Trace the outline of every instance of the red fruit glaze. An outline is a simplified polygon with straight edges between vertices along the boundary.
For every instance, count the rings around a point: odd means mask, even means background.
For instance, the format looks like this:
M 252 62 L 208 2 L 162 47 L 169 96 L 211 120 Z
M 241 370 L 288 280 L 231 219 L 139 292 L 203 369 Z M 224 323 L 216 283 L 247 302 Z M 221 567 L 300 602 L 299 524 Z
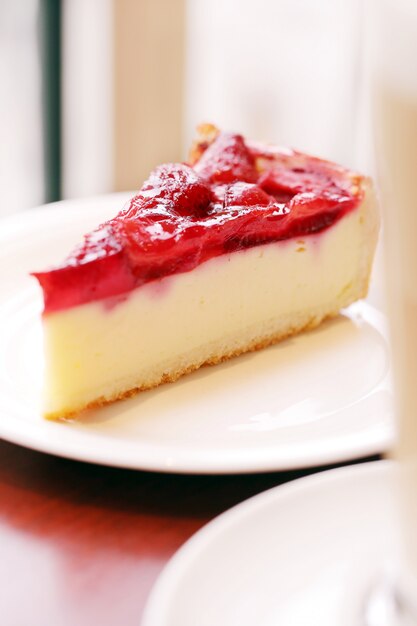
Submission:
M 265 153 L 262 168 L 269 161 L 268 170 L 259 173 L 257 169 L 261 156 L 258 145 L 256 151 L 248 148 L 241 136 L 221 133 L 205 151 L 194 167 L 183 164 L 167 164 L 156 168 L 139 192 L 116 217 L 100 226 L 86 237 L 61 266 L 50 271 L 33 273 L 43 287 L 46 313 L 125 293 L 147 282 L 172 274 L 191 270 L 204 261 L 219 255 L 264 243 L 308 235 L 328 227 L 358 204 L 361 196 L 350 193 L 350 180 L 345 170 L 314 158 L 290 152 L 271 158 L 270 151 Z

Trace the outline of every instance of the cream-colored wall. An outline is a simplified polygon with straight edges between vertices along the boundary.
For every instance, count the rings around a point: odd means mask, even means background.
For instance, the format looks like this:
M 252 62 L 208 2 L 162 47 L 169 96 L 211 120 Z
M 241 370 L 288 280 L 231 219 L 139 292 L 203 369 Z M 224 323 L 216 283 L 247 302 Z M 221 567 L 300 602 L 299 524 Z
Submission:
M 114 26 L 114 190 L 137 189 L 152 168 L 161 162 L 182 160 L 185 29 L 185 4 L 183 0 L 113 0 Z
M 363 96 L 360 83 L 362 22 L 361 15 L 364 3 L 360 0 L 227 0 L 188 0 L 186 111 L 185 143 L 189 142 L 195 124 L 204 119 L 244 132 L 253 137 L 292 146 L 354 166 L 358 107 Z

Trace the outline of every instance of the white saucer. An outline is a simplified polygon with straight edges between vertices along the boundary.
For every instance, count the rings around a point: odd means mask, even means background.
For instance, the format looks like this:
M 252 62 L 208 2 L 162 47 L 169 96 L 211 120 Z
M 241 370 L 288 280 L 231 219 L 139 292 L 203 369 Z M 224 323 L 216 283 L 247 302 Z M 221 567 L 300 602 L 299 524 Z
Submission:
M 338 462 L 382 452 L 389 447 L 393 439 L 390 396 L 389 361 L 383 315 L 366 303 L 356 304 L 343 315 L 315 330 L 262 351 L 238 358 L 215 367 L 205 368 L 179 381 L 90 413 L 87 420 L 63 424 L 46 422 L 41 418 L 42 351 L 40 314 L 42 309 L 41 292 L 35 280 L 27 275 L 30 270 L 42 269 L 61 260 L 86 231 L 115 213 L 124 203 L 126 196 L 119 194 L 89 200 L 64 202 L 3 219 L 0 226 L 0 436 L 13 442 L 58 455 L 110 465 L 152 470 L 200 473 L 226 473 L 292 469 Z
M 151 594 L 141 626 L 364 626 L 363 612 L 369 592 L 397 551 L 390 499 L 394 468 L 390 462 L 377 462 L 333 470 L 304 478 L 270 490 L 246 501 L 217 518 L 192 537 L 177 553 L 166 567 Z

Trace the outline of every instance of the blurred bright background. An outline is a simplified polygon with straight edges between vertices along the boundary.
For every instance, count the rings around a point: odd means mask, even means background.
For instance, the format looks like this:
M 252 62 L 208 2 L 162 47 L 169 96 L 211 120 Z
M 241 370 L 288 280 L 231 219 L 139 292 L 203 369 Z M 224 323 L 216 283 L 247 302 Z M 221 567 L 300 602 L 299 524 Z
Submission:
M 208 121 L 255 138 L 290 145 L 368 172 L 372 169 L 368 137 L 368 108 L 364 92 L 366 39 L 363 35 L 364 3 L 359 0 L 125 0 L 4 0 L 0 1 L 0 135 L 0 216 L 61 198 L 100 194 L 116 190 L 137 189 L 154 165 L 163 161 L 184 160 L 197 123 Z

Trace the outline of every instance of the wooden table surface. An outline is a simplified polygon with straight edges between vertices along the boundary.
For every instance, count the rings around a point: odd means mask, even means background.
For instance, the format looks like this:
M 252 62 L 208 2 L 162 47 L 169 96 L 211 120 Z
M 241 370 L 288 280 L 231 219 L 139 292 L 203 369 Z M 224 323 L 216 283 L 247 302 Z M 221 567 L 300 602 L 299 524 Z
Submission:
M 241 501 L 266 489 L 312 472 L 274 473 L 244 476 L 193 476 L 167 475 L 102 467 L 58 458 L 0 441 L 0 625 L 5 626 L 78 626 L 139 625 L 144 606 L 151 588 L 162 568 L 178 548 L 196 531 L 215 516 Z

